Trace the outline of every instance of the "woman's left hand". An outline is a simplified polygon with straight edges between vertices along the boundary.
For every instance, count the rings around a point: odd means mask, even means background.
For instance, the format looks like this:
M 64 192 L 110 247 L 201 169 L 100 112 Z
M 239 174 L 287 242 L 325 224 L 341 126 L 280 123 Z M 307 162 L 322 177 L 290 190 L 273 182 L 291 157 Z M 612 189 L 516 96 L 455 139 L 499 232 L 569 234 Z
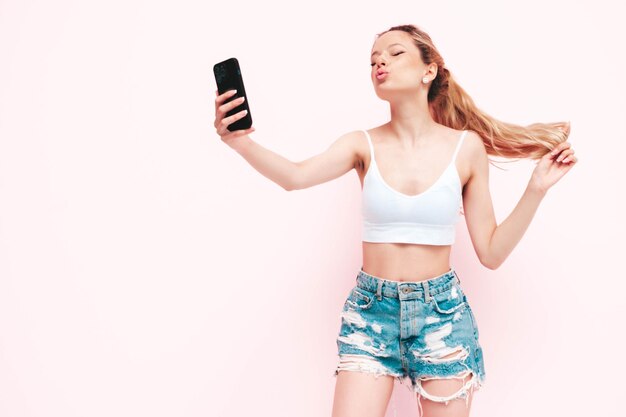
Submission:
M 545 192 L 570 170 L 578 160 L 574 155 L 574 151 L 569 142 L 565 141 L 558 144 L 552 151 L 545 154 L 538 162 L 532 174 L 530 183 L 540 191 Z

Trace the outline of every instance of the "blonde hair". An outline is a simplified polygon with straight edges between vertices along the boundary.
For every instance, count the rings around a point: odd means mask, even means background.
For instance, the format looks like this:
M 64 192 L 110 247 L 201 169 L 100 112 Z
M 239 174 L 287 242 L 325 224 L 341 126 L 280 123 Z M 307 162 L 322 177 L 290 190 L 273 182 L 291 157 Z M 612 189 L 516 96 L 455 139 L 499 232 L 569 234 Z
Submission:
M 444 60 L 433 43 L 429 35 L 414 25 L 398 25 L 376 35 L 378 37 L 390 31 L 397 30 L 407 32 L 413 39 L 414 43 L 419 50 L 423 61 L 427 65 L 434 62 L 438 67 L 436 78 L 431 83 L 427 96 L 431 114 L 436 122 L 454 129 L 463 130 L 472 130 L 481 136 L 487 151 L 488 155 L 496 155 L 506 158 L 525 158 L 533 160 L 539 159 L 560 143 L 567 140 L 570 132 L 570 122 L 540 123 L 534 123 L 527 126 L 522 126 L 500 121 L 488 115 L 477 107 L 470 96 L 455 80 L 451 73 L 444 65 Z

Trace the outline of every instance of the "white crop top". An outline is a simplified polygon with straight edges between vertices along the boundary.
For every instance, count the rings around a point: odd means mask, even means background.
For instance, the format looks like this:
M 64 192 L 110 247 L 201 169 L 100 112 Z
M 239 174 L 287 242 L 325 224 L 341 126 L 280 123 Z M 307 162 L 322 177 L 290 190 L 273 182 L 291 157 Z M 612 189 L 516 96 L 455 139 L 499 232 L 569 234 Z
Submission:
M 449 245 L 455 242 L 455 226 L 460 216 L 462 184 L 455 163 L 457 155 L 467 131 L 462 132 L 451 161 L 439 178 L 425 191 L 416 195 L 408 195 L 391 188 L 383 179 L 377 166 L 372 142 L 368 132 L 364 130 L 369 144 L 371 161 L 363 182 L 362 205 L 363 223 L 362 240 L 369 242 L 386 242 L 440 245 Z

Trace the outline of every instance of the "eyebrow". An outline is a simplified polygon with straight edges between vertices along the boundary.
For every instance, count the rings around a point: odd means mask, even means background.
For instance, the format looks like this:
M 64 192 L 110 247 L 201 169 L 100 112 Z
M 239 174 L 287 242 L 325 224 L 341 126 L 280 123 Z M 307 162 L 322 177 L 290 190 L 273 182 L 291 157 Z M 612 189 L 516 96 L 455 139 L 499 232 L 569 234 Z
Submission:
M 380 52 L 376 51 L 372 53 L 371 56 L 372 57 L 377 54 L 380 54 Z M 390 45 L 388 46 L 390 47 L 394 45 L 396 45 L 405 46 L 399 43 L 395 43 Z

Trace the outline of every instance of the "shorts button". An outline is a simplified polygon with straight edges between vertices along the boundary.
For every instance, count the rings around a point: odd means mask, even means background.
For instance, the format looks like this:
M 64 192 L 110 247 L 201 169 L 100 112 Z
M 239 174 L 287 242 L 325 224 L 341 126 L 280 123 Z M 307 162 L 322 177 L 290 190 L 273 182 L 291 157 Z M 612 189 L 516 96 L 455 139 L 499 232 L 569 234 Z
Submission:
M 407 293 L 411 290 L 409 288 L 405 287 L 404 289 L 403 287 L 403 292 L 406 293 Z

